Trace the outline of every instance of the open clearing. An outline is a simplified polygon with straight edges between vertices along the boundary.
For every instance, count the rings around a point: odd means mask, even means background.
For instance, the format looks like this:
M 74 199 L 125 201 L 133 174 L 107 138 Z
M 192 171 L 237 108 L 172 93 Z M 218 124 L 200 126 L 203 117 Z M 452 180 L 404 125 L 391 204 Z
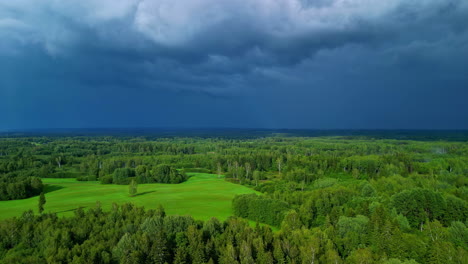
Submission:
M 61 216 L 72 215 L 74 210 L 79 207 L 90 208 L 96 206 L 96 201 L 100 201 L 104 210 L 109 210 L 114 202 L 118 204 L 130 202 L 138 206 L 143 206 L 147 209 L 157 208 L 159 204 L 163 205 L 167 214 L 190 215 L 199 220 L 206 220 L 214 216 L 223 221 L 231 214 L 231 201 L 236 194 L 256 193 L 255 191 L 244 186 L 231 183 L 218 178 L 214 174 L 190 173 L 191 177 L 186 182 L 179 184 L 138 184 L 138 194 L 134 197 L 129 196 L 128 185 L 104 185 L 97 182 L 81 182 L 74 179 L 42 179 L 46 187 L 46 195 L 45 213 L 54 212 Z M 21 215 L 24 211 L 31 209 L 38 214 L 38 196 L 22 200 L 0 201 L 0 219 L 8 218 Z

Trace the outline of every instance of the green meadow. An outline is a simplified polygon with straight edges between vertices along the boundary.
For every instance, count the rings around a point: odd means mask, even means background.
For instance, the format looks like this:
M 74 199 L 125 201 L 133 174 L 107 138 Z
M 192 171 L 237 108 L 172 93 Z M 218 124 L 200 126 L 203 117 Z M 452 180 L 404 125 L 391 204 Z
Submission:
M 244 186 L 228 182 L 212 174 L 196 173 L 189 173 L 190 177 L 186 182 L 179 184 L 139 184 L 137 196 L 129 197 L 129 185 L 104 185 L 97 182 L 84 182 L 73 179 L 66 179 L 62 178 L 56 179 L 42 179 L 46 187 L 46 195 L 45 213 L 53 212 L 60 216 L 70 216 L 78 207 L 89 208 L 96 206 L 96 202 L 100 200 L 103 210 L 109 210 L 114 202 L 118 204 L 130 202 L 138 206 L 143 206 L 147 209 L 155 209 L 161 204 L 165 209 L 167 214 L 190 215 L 199 220 L 206 220 L 214 216 L 223 221 L 231 215 L 231 201 L 236 194 L 256 193 L 255 191 Z M 31 209 L 38 214 L 38 196 L 26 199 L 7 201 L 0 201 L 0 219 L 8 218 L 21 215 L 24 211 Z

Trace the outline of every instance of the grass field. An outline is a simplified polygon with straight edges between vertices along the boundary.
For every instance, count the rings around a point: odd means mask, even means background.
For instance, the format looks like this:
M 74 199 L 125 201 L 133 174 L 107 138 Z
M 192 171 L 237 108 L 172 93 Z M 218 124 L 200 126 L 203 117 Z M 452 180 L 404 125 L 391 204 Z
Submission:
M 89 208 L 96 206 L 96 201 L 100 201 L 104 210 L 109 210 L 113 202 L 120 204 L 127 202 L 131 202 L 138 206 L 143 206 L 147 209 L 156 208 L 160 204 L 164 206 L 167 214 L 190 215 L 199 220 L 206 220 L 214 216 L 223 221 L 231 214 L 231 199 L 237 194 L 255 193 L 255 191 L 244 186 L 227 182 L 222 179 L 218 179 L 216 175 L 199 173 L 189 173 L 190 177 L 188 181 L 180 184 L 138 184 L 138 195 L 129 198 L 128 185 L 103 185 L 98 182 L 80 182 L 73 179 L 42 179 L 46 186 L 46 197 L 45 212 L 54 212 L 61 216 L 72 215 L 74 210 L 79 207 Z M 21 215 L 24 211 L 31 209 L 37 214 L 38 202 L 38 196 L 26 199 L 9 201 L 0 201 L 0 219 L 8 218 Z

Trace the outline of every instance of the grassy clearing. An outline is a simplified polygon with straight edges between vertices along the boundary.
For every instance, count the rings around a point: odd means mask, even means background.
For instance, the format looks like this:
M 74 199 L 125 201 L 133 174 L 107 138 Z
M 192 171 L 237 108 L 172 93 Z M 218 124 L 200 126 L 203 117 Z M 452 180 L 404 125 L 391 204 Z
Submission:
M 138 184 L 138 195 L 129 197 L 128 185 L 103 185 L 98 182 L 80 182 L 73 179 L 42 179 L 46 186 L 46 197 L 45 212 L 54 212 L 61 216 L 72 215 L 74 210 L 79 207 L 89 208 L 96 206 L 96 201 L 100 201 L 104 210 L 109 210 L 113 202 L 120 204 L 127 202 L 131 202 L 138 206 L 143 206 L 147 209 L 154 209 L 160 204 L 164 206 L 167 214 L 190 215 L 199 220 L 206 220 L 212 217 L 216 217 L 221 220 L 225 220 L 228 216 L 232 215 L 231 208 L 232 198 L 237 194 L 255 193 L 255 191 L 244 186 L 227 182 L 222 179 L 218 179 L 216 175 L 200 173 L 189 173 L 190 177 L 188 181 L 180 184 Z M 0 201 L 0 219 L 8 218 L 21 215 L 24 211 L 31 209 L 38 213 L 38 196 L 26 199 L 9 201 Z

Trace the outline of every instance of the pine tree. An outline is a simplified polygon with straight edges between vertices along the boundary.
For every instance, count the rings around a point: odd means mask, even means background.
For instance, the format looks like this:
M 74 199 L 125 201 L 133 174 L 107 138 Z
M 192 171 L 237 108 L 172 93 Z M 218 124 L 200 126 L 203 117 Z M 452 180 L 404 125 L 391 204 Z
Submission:
M 168 254 L 167 241 L 166 237 L 163 231 L 159 230 L 155 233 L 154 237 L 154 241 L 152 246 L 150 255 L 152 256 L 152 261 L 154 261 L 154 263 L 161 264 L 167 263 L 167 258 Z
M 280 264 L 285 263 L 284 257 L 284 253 L 281 247 L 281 244 L 279 239 L 275 239 L 273 243 L 273 254 L 274 258 L 276 261 L 276 263 Z
M 39 197 L 39 201 L 38 206 L 39 213 L 42 213 L 44 210 L 44 206 L 46 202 L 46 200 L 45 196 L 43 192 L 41 192 Z
M 254 264 L 255 262 L 252 256 L 252 252 L 251 247 L 246 241 L 242 241 L 241 243 L 240 250 L 240 256 L 239 256 L 241 264 Z
M 222 251 L 219 263 L 222 264 L 239 264 L 237 257 L 236 251 L 232 244 L 228 243 L 226 246 L 226 248 Z

